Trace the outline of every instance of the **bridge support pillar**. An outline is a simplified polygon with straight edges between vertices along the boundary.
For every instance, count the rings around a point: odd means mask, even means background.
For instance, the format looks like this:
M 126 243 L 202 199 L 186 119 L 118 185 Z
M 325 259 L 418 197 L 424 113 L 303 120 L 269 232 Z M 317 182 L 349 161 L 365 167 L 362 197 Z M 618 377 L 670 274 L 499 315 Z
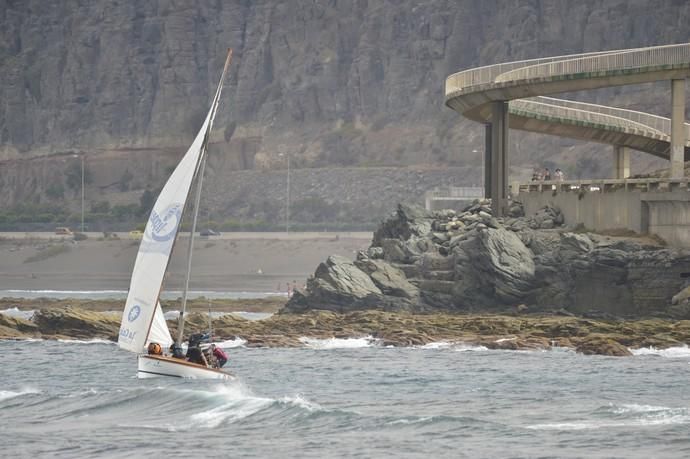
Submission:
M 624 146 L 614 145 L 614 163 L 615 179 L 622 179 L 630 177 L 630 149 Z
M 492 200 L 492 211 L 494 216 L 499 217 L 505 215 L 507 208 L 508 163 L 507 159 L 508 143 L 508 101 L 497 101 L 491 103 L 491 111 L 492 109 L 490 132 L 490 164 L 486 164 L 490 172 L 489 186 L 490 188 L 490 196 Z
M 485 198 L 491 198 L 491 164 L 492 152 L 491 148 L 492 136 L 492 126 L 489 122 L 489 124 L 485 124 L 485 138 L 484 161 L 484 194 Z
M 684 121 L 685 123 L 685 79 L 675 79 L 671 81 L 672 87 L 672 105 L 671 128 L 670 169 L 670 178 L 680 178 L 684 176 L 684 155 L 686 139 Z

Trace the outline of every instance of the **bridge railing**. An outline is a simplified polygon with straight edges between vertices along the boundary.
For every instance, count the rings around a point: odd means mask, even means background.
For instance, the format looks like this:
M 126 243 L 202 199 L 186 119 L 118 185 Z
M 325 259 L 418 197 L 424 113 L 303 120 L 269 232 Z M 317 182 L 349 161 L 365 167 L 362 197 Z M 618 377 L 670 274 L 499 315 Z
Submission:
M 524 193 L 544 192 L 553 193 L 563 193 L 608 192 L 624 190 L 629 191 L 651 192 L 660 191 L 686 191 L 690 192 L 690 178 L 644 178 L 640 179 L 604 179 L 582 180 L 554 181 L 535 181 L 524 183 L 515 182 L 511 186 L 511 192 L 514 197 Z
M 482 199 L 484 196 L 484 189 L 481 187 L 454 187 L 437 187 L 426 192 L 426 198 L 451 198 Z
M 541 96 L 540 96 L 535 98 L 525 99 L 532 101 L 551 105 L 599 113 L 616 117 L 631 121 L 645 126 L 649 129 L 655 130 L 666 135 L 670 135 L 671 131 L 671 119 L 643 112 L 606 106 L 597 104 L 587 103 Z M 686 124 L 686 129 L 690 135 L 690 124 Z
M 558 105 L 550 102 L 546 103 L 532 99 L 517 99 L 510 102 L 510 108 L 511 112 L 515 111 L 528 113 L 560 119 L 572 120 L 597 125 L 603 125 L 611 128 L 616 127 L 623 131 L 633 134 L 639 134 L 648 137 L 655 135 L 661 140 L 668 140 L 668 134 L 642 123 L 610 114 L 569 107 L 564 104 Z
M 670 65 L 687 62 L 690 57 L 690 43 L 659 46 L 642 48 L 575 54 L 489 65 L 459 72 L 449 76 L 446 80 L 445 90 L 446 96 L 458 91 L 474 86 L 502 81 L 525 79 L 619 69 L 627 69 L 651 66 Z
M 686 63 L 690 60 L 690 43 L 669 45 L 614 52 L 599 55 L 573 58 L 545 63 L 540 63 L 515 69 L 504 73 L 496 77 L 495 82 L 502 82 L 587 73 L 616 70 L 627 70 L 639 68 L 665 66 Z

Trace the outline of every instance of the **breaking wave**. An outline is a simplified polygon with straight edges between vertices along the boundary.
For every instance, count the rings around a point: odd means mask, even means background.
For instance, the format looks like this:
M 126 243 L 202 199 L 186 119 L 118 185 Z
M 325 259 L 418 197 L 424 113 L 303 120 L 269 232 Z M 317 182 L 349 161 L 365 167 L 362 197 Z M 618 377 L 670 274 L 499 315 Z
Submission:
M 652 347 L 641 348 L 635 349 L 630 349 L 631 353 L 635 356 L 646 356 L 650 355 L 659 356 L 667 358 L 686 358 L 690 357 L 690 347 L 684 344 L 684 346 L 665 348 L 667 349 L 659 349 Z
M 683 425 L 690 424 L 690 411 L 684 407 L 675 408 L 661 406 L 632 404 L 611 404 L 596 411 L 593 415 L 601 419 L 588 419 L 554 423 L 535 424 L 526 426 L 527 429 L 536 430 L 560 430 L 564 431 L 575 430 L 587 430 L 607 428 L 634 427 L 646 427 L 668 425 Z
M 347 349 L 373 347 L 378 345 L 379 340 L 370 336 L 360 338 L 334 338 L 322 339 L 303 337 L 299 338 L 299 341 L 309 348 L 322 350 L 335 349 Z

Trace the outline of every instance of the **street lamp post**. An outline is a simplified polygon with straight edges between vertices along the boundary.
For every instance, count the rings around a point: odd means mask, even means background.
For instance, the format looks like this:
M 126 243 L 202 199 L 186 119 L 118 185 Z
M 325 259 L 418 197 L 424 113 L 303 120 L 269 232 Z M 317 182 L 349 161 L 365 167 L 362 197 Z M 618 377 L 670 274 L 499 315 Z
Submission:
M 286 233 L 289 233 L 290 208 L 290 158 L 289 153 L 279 153 L 279 157 L 286 156 L 287 166 L 287 170 L 286 193 L 286 218 L 285 225 Z
M 80 155 L 81 159 L 81 233 L 84 233 L 84 213 L 85 193 L 85 189 L 84 160 L 84 154 Z

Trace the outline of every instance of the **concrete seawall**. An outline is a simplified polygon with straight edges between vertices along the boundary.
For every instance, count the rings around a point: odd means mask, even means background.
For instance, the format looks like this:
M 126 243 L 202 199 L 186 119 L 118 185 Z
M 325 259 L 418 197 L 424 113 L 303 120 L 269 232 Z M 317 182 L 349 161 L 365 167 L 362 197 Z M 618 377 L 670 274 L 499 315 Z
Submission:
M 512 184 L 513 198 L 523 203 L 526 215 L 532 215 L 545 206 L 558 207 L 564 215 L 565 223 L 574 226 L 581 223 L 587 228 L 595 231 L 619 229 L 628 229 L 640 234 L 655 234 L 662 237 L 670 246 L 690 248 L 690 190 L 687 179 L 669 180 L 630 179 L 626 180 L 574 181 L 562 182 L 544 182 L 525 184 Z

